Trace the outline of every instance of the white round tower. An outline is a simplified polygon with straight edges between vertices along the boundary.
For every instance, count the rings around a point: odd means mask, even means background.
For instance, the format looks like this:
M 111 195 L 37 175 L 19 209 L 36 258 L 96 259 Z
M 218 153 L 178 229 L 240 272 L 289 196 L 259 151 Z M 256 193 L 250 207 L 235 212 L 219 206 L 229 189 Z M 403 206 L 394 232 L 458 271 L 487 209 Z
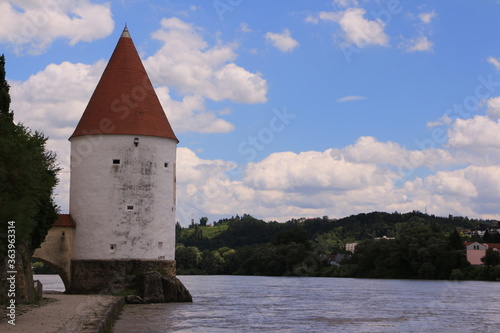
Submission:
M 70 212 L 76 226 L 71 267 L 72 275 L 72 292 L 93 292 L 108 288 L 111 279 L 121 278 L 130 279 L 134 272 L 153 270 L 164 271 L 175 276 L 175 226 L 176 146 L 178 141 L 168 121 L 133 43 L 127 28 L 125 28 L 82 117 L 70 139 L 71 145 Z
M 102 135 L 101 137 L 85 136 L 74 137 L 71 141 L 72 156 L 70 202 L 70 212 L 77 225 L 73 250 L 73 259 L 175 259 L 175 177 L 176 141 L 166 138 L 141 135 Z M 83 152 L 85 156 L 81 156 L 78 152 Z M 88 148 L 92 149 L 86 154 Z

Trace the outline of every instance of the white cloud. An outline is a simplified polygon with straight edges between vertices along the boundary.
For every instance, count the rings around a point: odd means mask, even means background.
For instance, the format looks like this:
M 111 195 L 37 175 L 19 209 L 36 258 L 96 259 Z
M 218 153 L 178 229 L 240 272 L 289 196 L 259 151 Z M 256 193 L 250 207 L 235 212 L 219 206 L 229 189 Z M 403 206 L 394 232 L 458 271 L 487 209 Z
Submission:
M 431 21 L 438 15 L 433 11 L 430 12 L 420 13 L 418 16 L 419 23 L 416 23 L 417 29 L 415 36 L 413 38 L 409 38 L 401 37 L 402 42 L 400 43 L 399 47 L 407 52 L 432 52 L 434 48 L 434 44 L 429 38 L 433 33 Z M 410 14 L 410 18 L 415 19 L 417 18 L 415 16 Z
M 319 18 L 312 15 L 308 15 L 304 20 L 305 22 L 314 24 L 318 24 L 319 22 Z
M 500 70 L 500 61 L 497 59 L 493 57 L 490 57 L 486 60 L 489 62 L 494 65 L 497 70 Z
M 389 172 L 385 173 L 374 164 L 362 163 L 354 163 L 338 157 L 335 150 L 330 149 L 323 152 L 310 151 L 297 154 L 291 152 L 275 153 L 270 155 L 260 162 L 247 164 L 245 182 L 258 189 L 273 190 L 303 191 L 309 189 L 351 190 L 364 188 L 370 185 L 380 185 L 394 176 Z
M 431 23 L 432 19 L 437 15 L 433 10 L 432 12 L 422 13 L 419 14 L 419 17 L 422 22 L 422 23 L 427 24 Z
M 370 20 L 365 18 L 366 11 L 361 8 L 350 8 L 340 12 L 321 12 L 319 17 L 323 20 L 338 22 L 344 34 L 345 39 L 347 43 L 356 45 L 358 47 L 362 48 L 371 45 L 389 46 L 389 36 L 384 32 L 385 24 L 382 20 L 378 19 L 374 20 Z
M 27 51 L 32 54 L 40 54 L 57 38 L 64 38 L 69 40 L 70 46 L 82 41 L 87 42 L 107 36 L 113 31 L 114 25 L 109 3 L 103 4 L 96 4 L 89 0 L 57 1 L 31 1 L 12 0 L 0 2 L 0 43 L 4 43 L 13 48 L 15 52 L 20 53 Z
M 192 132 L 207 133 L 223 133 L 232 131 L 235 127 L 231 123 L 217 117 L 217 113 L 212 111 L 206 111 L 205 102 L 202 96 L 192 95 L 184 96 L 182 101 L 171 100 L 168 87 L 160 87 L 155 89 L 170 122 L 176 133 Z M 218 114 L 224 114 L 228 111 L 223 111 Z
M 208 214 L 230 214 L 229 211 L 235 207 L 239 207 L 243 208 L 252 206 L 248 203 L 253 202 L 252 190 L 241 186 L 239 182 L 229 180 L 226 173 L 235 168 L 235 164 L 227 161 L 219 160 L 208 160 L 199 158 L 192 150 L 180 146 L 177 150 L 177 165 L 182 167 L 177 167 L 177 193 L 178 197 L 177 214 L 177 219 L 181 222 L 189 223 L 190 219 L 197 219 Z
M 204 40 L 196 27 L 177 18 L 171 18 L 161 20 L 162 28 L 152 34 L 154 38 L 164 43 L 159 51 L 144 61 L 149 73 L 154 73 L 152 80 L 157 84 L 166 85 L 175 89 L 183 95 L 199 95 L 217 101 L 228 99 L 238 102 L 247 103 L 262 103 L 267 101 L 267 81 L 261 78 L 261 73 L 252 73 L 233 63 L 237 56 L 235 52 L 235 45 L 226 45 L 218 44 L 212 47 Z
M 486 111 L 488 116 L 493 119 L 497 119 L 500 118 L 500 97 L 493 97 L 495 98 L 491 98 L 486 101 L 487 106 L 487 110 Z
M 282 33 L 277 33 L 267 32 L 264 36 L 268 41 L 272 43 L 272 45 L 279 49 L 280 51 L 285 52 L 290 52 L 295 48 L 300 45 L 299 44 L 296 40 L 291 37 L 291 33 L 288 29 L 284 29 Z
M 455 158 L 446 150 L 434 148 L 430 148 L 423 150 L 409 150 L 394 142 L 381 142 L 376 140 L 376 138 L 366 136 L 358 139 L 355 144 L 346 147 L 342 149 L 342 154 L 347 160 L 358 163 L 369 163 L 379 165 L 390 165 L 397 168 L 398 172 L 401 173 L 422 167 L 433 168 L 452 165 L 456 163 Z
M 427 127 L 446 126 L 451 125 L 453 121 L 447 114 L 444 114 L 443 116 L 436 121 L 432 121 L 427 123 Z
M 252 28 L 251 30 L 248 24 L 243 22 L 241 23 L 240 24 L 240 30 L 243 32 L 248 33 L 253 32 Z
M 60 64 L 50 64 L 43 70 L 33 75 L 23 82 L 11 82 L 12 107 L 15 113 L 15 119 L 26 123 L 32 130 L 42 130 L 53 139 L 67 139 L 72 133 L 85 108 L 96 85 L 105 67 L 105 62 L 101 60 L 93 65 L 88 65 L 80 63 L 74 64 L 66 61 Z
M 195 219 L 207 214 L 224 216 L 247 213 L 269 220 L 284 221 L 291 218 L 324 216 L 340 217 L 375 210 L 388 211 L 400 211 L 423 210 L 427 207 L 430 213 L 447 216 L 449 214 L 488 218 L 498 218 L 497 204 L 500 198 L 500 166 L 471 166 L 451 171 L 438 171 L 426 177 L 406 181 L 405 176 L 386 166 L 387 162 L 396 164 L 402 159 L 397 155 L 420 156 L 420 165 L 432 164 L 437 161 L 426 160 L 426 156 L 439 156 L 443 160 L 449 159 L 449 153 L 441 150 L 417 151 L 408 151 L 396 144 L 378 142 L 373 138 L 360 138 L 356 144 L 342 149 L 328 149 L 322 152 L 312 151 L 299 153 L 285 152 L 271 154 L 260 162 L 250 163 L 245 167 L 242 180 L 230 180 L 227 174 L 239 175 L 235 164 L 226 161 L 201 159 L 188 148 L 179 148 L 179 165 L 183 165 L 182 173 L 178 175 L 179 203 L 181 207 L 180 222 L 189 223 L 191 215 Z M 403 186 L 397 186 L 398 181 Z
M 427 51 L 432 51 L 434 46 L 434 43 L 429 40 L 426 36 L 422 35 L 420 35 L 420 36 L 413 39 L 411 39 L 407 40 L 400 45 L 401 48 L 408 52 Z
M 402 190 L 412 194 L 413 199 L 422 202 L 429 208 L 429 212 L 446 216 L 447 214 L 466 216 L 464 215 L 486 218 L 499 218 L 498 211 L 498 202 L 500 202 L 500 166 L 487 166 L 483 167 L 475 166 L 469 166 L 462 169 L 451 171 L 441 171 L 422 179 L 417 179 L 411 182 L 407 182 Z
M 363 100 L 367 98 L 363 96 L 359 96 L 351 95 L 352 96 L 348 96 L 342 97 L 337 99 L 337 102 L 348 102 L 352 101 Z
M 488 150 L 500 152 L 500 119 L 495 121 L 485 116 L 476 115 L 474 118 L 468 119 L 456 119 L 450 129 L 448 129 L 448 146 L 452 148 L 461 148 L 475 151 Z
M 467 119 L 456 119 L 448 129 L 448 140 L 445 146 L 463 163 L 467 163 L 478 166 L 483 166 L 500 165 L 500 119 L 492 119 L 486 116 L 477 115 L 473 118 Z

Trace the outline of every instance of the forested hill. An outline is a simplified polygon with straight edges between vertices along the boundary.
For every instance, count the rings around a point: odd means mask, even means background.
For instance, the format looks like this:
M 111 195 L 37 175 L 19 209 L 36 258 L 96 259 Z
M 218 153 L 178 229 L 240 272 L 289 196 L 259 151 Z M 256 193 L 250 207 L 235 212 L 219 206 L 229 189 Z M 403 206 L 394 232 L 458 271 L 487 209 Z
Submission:
M 471 219 L 464 217 L 451 216 L 443 217 L 428 215 L 418 211 L 406 213 L 392 213 L 378 212 L 364 213 L 338 219 L 331 219 L 327 217 L 308 219 L 294 219 L 285 223 L 267 222 L 255 218 L 248 214 L 220 220 L 211 226 L 204 226 L 207 221 L 203 217 L 200 224 L 193 223 L 187 228 L 181 228 L 178 223 L 176 231 L 177 243 L 186 246 L 194 246 L 201 250 L 215 250 L 222 247 L 227 247 L 237 249 L 248 245 L 263 244 L 273 241 L 278 234 L 288 230 L 291 237 L 307 237 L 310 241 L 322 234 L 328 234 L 343 243 L 355 242 L 378 237 L 396 237 L 401 230 L 410 225 L 419 222 L 430 226 L 434 229 L 447 234 L 458 227 L 466 229 L 484 229 L 492 225 L 496 221 Z
M 497 252 L 492 253 L 484 266 L 471 266 L 466 259 L 464 241 L 499 242 L 500 233 L 469 236 L 459 233 L 458 229 L 484 230 L 498 223 L 494 221 L 477 220 L 460 217 L 439 217 L 415 211 L 406 214 L 376 212 L 354 215 L 337 220 L 326 217 L 321 218 L 292 220 L 284 223 L 262 221 L 249 215 L 237 216 L 207 225 L 207 218 L 201 218 L 199 223 L 193 223 L 187 228 L 183 228 L 178 224 L 176 230 L 177 237 L 176 256 L 178 274 L 227 274 L 250 275 L 395 278 L 500 280 L 500 257 Z M 358 243 L 353 254 L 345 250 L 345 244 Z

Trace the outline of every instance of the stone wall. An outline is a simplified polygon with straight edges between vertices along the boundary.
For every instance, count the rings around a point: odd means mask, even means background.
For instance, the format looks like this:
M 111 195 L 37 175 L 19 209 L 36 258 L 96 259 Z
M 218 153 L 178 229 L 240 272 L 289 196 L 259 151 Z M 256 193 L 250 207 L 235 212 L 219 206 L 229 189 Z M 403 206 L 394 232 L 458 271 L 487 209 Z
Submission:
M 135 288 L 135 280 L 137 276 L 146 272 L 157 271 L 163 276 L 170 276 L 175 277 L 176 273 L 176 264 L 174 260 L 138 260 L 129 259 L 125 260 L 71 260 L 71 286 L 68 291 L 69 293 L 82 294 L 113 294 L 132 293 Z

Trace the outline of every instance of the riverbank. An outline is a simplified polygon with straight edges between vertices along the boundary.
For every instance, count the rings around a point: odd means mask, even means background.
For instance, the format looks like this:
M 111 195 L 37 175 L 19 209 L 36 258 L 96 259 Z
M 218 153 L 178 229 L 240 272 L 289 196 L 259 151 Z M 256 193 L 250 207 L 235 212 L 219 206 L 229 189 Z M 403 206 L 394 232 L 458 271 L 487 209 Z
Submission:
M 39 305 L 20 305 L 16 310 L 16 315 L 15 326 L 8 323 L 6 315 L 2 311 L 2 318 L 0 321 L 0 331 L 12 333 L 41 333 L 66 332 L 71 333 L 75 332 L 98 333 L 110 331 L 111 326 L 118 313 L 124 305 L 124 297 L 104 295 L 69 295 L 61 293 L 52 293 L 50 294 L 44 294 L 42 300 Z

